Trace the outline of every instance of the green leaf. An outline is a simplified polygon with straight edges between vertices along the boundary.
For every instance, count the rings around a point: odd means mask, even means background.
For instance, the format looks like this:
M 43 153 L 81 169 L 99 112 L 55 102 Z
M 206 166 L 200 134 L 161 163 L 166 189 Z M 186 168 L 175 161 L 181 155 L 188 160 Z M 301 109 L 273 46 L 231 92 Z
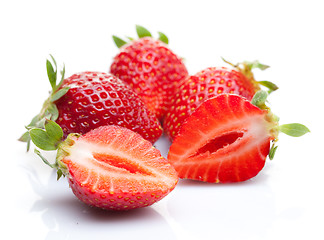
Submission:
M 57 172 L 57 180 L 59 180 L 63 175 L 63 173 L 61 169 L 58 169 Z
M 158 32 L 159 36 L 159 40 L 167 44 L 169 43 L 168 37 L 163 33 L 162 32 Z
M 57 68 L 57 64 L 54 58 L 51 54 L 49 54 L 54 64 L 55 68 L 56 70 Z
M 302 124 L 296 123 L 292 123 L 290 124 L 284 124 L 279 126 L 279 131 L 280 131 L 290 136 L 294 137 L 298 137 L 302 136 L 310 131 L 307 127 Z
M 257 68 L 261 70 L 264 70 L 270 67 L 270 66 L 263 64 L 262 64 L 257 60 L 252 62 L 247 61 L 243 62 L 246 64 L 251 68 L 249 69 L 253 69 Z
M 56 90 L 61 87 L 61 86 L 63 83 L 65 75 L 65 64 L 63 64 L 63 68 L 61 72 L 60 71 L 61 75 L 61 79 L 59 84 L 57 85 L 55 90 Z
M 30 148 L 30 144 L 31 140 L 28 140 L 27 142 L 27 146 L 26 151 L 29 152 Z
M 261 90 L 257 92 L 256 92 L 251 101 L 252 104 L 260 108 L 260 109 L 264 109 L 266 100 L 268 96 L 268 93 L 265 91 Z
M 56 150 L 57 148 L 57 141 L 55 141 L 49 136 L 45 130 L 37 128 L 32 128 L 34 129 L 29 130 L 29 132 L 32 142 L 39 148 L 43 150 Z
M 273 144 L 269 152 L 269 159 L 272 160 L 273 160 L 275 154 L 278 147 L 279 146 L 276 146 Z
M 30 140 L 30 136 L 28 131 L 24 133 L 18 140 L 19 141 L 24 142 L 28 142 Z
M 50 116 L 46 115 L 45 114 L 44 118 L 42 118 L 35 124 L 37 125 L 33 127 L 44 129 L 45 122 L 46 118 L 50 118 L 51 116 L 51 114 L 48 115 Z
M 57 143 L 60 142 L 63 137 L 63 131 L 61 127 L 58 124 L 51 120 L 47 120 L 45 124 L 45 128 L 46 132 L 48 135 L 52 140 L 52 141 Z
M 136 31 L 139 38 L 148 37 L 152 37 L 151 33 L 145 28 L 141 26 L 137 25 L 136 26 Z
M 114 36 L 112 36 L 115 43 L 118 48 L 119 48 L 126 44 L 127 42 L 118 37 L 113 35 Z
M 59 112 L 57 108 L 56 104 L 52 103 L 53 104 L 49 104 L 47 110 L 48 114 L 49 112 L 48 116 L 44 116 L 45 120 L 46 118 L 54 121 L 58 120 L 57 119 L 59 114 Z M 42 126 L 41 128 L 43 128 Z
M 56 101 L 66 94 L 70 88 L 71 87 L 65 87 L 61 89 L 54 93 L 51 97 L 51 102 L 55 102 Z
M 31 121 L 29 125 L 27 126 L 37 127 L 37 121 L 38 123 L 40 119 L 40 115 L 36 115 Z
M 56 86 L 57 73 L 56 70 L 55 71 L 52 64 L 48 59 L 46 62 L 47 73 L 52 89 L 55 90 Z
M 259 84 L 268 88 L 269 89 L 268 92 L 269 94 L 274 91 L 278 89 L 278 86 L 273 83 L 269 81 L 258 81 Z
M 39 150 L 35 149 L 34 148 L 34 152 L 42 159 L 44 163 L 52 168 L 55 168 L 55 165 L 51 164 L 46 158 L 42 156 Z
M 27 152 L 28 152 L 30 148 L 30 143 L 31 139 L 30 136 L 29 131 L 25 132 L 18 140 L 19 141 L 28 143 L 27 144 L 27 150 L 26 148 Z

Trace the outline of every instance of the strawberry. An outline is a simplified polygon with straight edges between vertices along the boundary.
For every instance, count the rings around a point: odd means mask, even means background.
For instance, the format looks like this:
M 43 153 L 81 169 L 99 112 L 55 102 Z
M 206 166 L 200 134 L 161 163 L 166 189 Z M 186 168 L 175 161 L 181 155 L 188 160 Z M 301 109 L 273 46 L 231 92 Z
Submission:
M 161 156 L 160 151 L 154 148 L 150 142 L 144 139 L 138 134 L 126 128 L 111 125 L 107 126 L 102 126 L 90 131 L 83 135 L 73 133 L 69 134 L 65 141 L 61 140 L 63 136 L 63 132 L 59 125 L 48 119 L 45 124 L 45 129 L 36 128 L 32 128 L 28 131 L 34 144 L 41 149 L 46 150 L 53 150 L 57 149 L 56 163 L 52 164 L 42 156 L 39 150 L 35 149 L 35 151 L 47 165 L 57 170 L 59 179 L 62 175 L 67 177 L 70 187 L 77 198 L 88 205 L 109 210 L 128 210 L 148 206 L 160 200 L 174 189 L 178 181 L 177 173 L 167 160 Z
M 178 132 L 183 121 L 203 102 L 207 99 L 222 93 L 229 93 L 241 95 L 249 100 L 251 100 L 255 93 L 260 89 L 260 85 L 268 87 L 270 92 L 276 90 L 278 87 L 272 83 L 267 81 L 256 81 L 252 73 L 252 69 L 256 68 L 263 69 L 261 70 L 268 68 L 268 66 L 261 64 L 257 61 L 251 62 L 245 62 L 235 65 L 223 60 L 231 65 L 235 68 L 217 67 L 211 67 L 203 70 L 194 75 L 187 78 L 179 87 L 172 101 L 163 123 L 163 127 L 166 133 L 172 141 Z
M 152 112 L 147 109 L 143 102 L 131 88 L 119 79 L 110 74 L 99 72 L 83 72 L 75 74 L 68 78 L 64 79 L 64 70 L 62 73 L 62 81 L 56 86 L 56 73 L 51 63 L 47 60 L 47 66 L 48 74 L 52 88 L 52 92 L 49 98 L 45 102 L 41 111 L 32 121 L 28 127 L 42 127 L 46 118 L 56 121 L 63 129 L 65 138 L 70 133 L 78 133 L 83 134 L 95 128 L 105 125 L 117 125 L 128 128 L 140 134 L 146 139 L 154 143 L 162 134 L 162 129 L 158 120 Z M 20 140 L 29 142 L 28 132 Z M 53 62 L 56 64 L 53 57 Z
M 308 128 L 303 125 L 295 123 L 291 124 L 278 125 L 278 119 L 265 104 L 267 93 L 264 91 L 259 91 L 253 99 L 252 103 L 242 96 L 231 94 L 221 94 L 207 100 L 198 107 L 184 122 L 179 133 L 175 138 L 169 150 L 168 159 L 173 165 L 177 171 L 180 178 L 185 178 L 215 183 L 236 182 L 244 181 L 257 175 L 263 167 L 267 156 L 272 159 L 277 148 L 274 143 L 277 141 L 279 131 L 283 132 L 291 136 L 300 136 L 308 132 Z
M 170 104 L 171 100 L 178 85 L 188 74 L 187 70 L 181 59 L 168 48 L 168 38 L 162 33 L 160 33 L 160 39 L 153 39 L 151 33 L 141 26 L 136 26 L 137 32 L 140 39 L 132 40 L 128 43 L 117 37 L 113 36 L 116 45 L 120 48 L 120 52 L 115 56 L 110 68 L 110 72 L 131 86 L 134 90 L 140 96 L 151 111 L 160 119 L 162 119 Z

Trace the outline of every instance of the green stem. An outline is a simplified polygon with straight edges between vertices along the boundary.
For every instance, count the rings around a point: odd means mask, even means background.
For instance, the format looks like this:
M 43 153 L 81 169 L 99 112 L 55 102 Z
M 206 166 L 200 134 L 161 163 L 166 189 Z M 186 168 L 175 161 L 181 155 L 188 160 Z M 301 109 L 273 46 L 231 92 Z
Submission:
M 58 117 L 59 113 L 57 108 L 55 102 L 67 93 L 70 87 L 60 88 L 63 82 L 64 78 L 65 70 L 65 65 L 61 73 L 61 81 L 56 85 L 57 79 L 57 67 L 56 62 L 52 55 L 50 55 L 52 60 L 53 64 L 47 59 L 46 64 L 48 79 L 52 88 L 51 94 L 45 101 L 42 106 L 40 113 L 35 116 L 30 123 L 26 126 L 27 130 L 34 128 L 38 128 L 43 129 L 45 128 L 45 123 L 46 119 L 56 121 Z M 31 138 L 28 130 L 17 140 L 27 143 L 27 151 L 29 151 Z

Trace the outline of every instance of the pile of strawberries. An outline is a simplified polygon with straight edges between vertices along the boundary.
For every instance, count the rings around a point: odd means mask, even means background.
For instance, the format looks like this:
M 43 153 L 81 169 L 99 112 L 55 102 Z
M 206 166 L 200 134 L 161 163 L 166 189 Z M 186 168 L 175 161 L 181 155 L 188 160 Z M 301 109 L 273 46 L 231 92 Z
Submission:
M 165 196 L 175 188 L 179 178 L 184 178 L 214 183 L 237 182 L 244 181 L 257 175 L 263 167 L 267 156 L 272 159 L 277 148 L 276 144 L 279 131 L 292 136 L 301 136 L 310 130 L 298 123 L 279 125 L 277 116 L 273 114 L 266 104 L 267 95 L 278 88 L 275 84 L 265 81 L 255 81 L 252 72 L 253 68 L 265 69 L 269 67 L 258 62 L 245 62 L 235 65 L 228 62 L 232 67 L 209 67 L 190 77 L 182 60 L 168 48 L 168 38 L 159 31 L 159 39 L 154 39 L 148 30 L 140 26 L 136 26 L 138 39 L 129 38 L 129 43 L 115 36 L 113 38 L 120 51 L 114 58 L 109 72 L 80 72 L 65 79 L 63 67 L 59 83 L 56 63 L 54 57 L 46 63 L 47 71 L 52 90 L 42 109 L 27 127 L 27 132 L 21 136 L 20 140 L 26 143 L 29 150 L 31 141 L 41 150 L 57 150 L 56 161 L 52 163 L 42 156 L 41 152 L 35 148 L 35 151 L 45 163 L 57 171 L 59 177 L 66 176 L 73 193 L 82 201 L 89 205 L 111 210 L 127 210 L 151 205 Z M 159 151 L 151 144 L 159 139 L 163 132 L 167 135 L 172 143 L 166 160 Z

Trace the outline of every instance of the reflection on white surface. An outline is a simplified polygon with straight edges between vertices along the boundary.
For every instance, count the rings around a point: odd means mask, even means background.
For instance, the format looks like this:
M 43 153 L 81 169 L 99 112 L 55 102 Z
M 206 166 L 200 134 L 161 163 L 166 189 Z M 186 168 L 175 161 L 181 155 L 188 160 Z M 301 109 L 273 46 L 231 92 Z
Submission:
M 203 236 L 203 239 L 212 239 L 214 234 L 228 237 L 228 239 L 236 239 L 238 235 L 242 239 L 258 238 L 262 239 L 272 227 L 272 223 L 276 220 L 275 197 L 270 187 L 265 184 L 264 179 L 255 179 L 257 180 L 239 184 L 220 185 L 200 183 L 191 181 L 183 181 L 180 185 L 179 190 L 181 195 L 186 195 L 190 200 L 190 204 L 185 205 L 180 203 L 179 198 L 175 199 L 173 208 L 169 211 L 175 213 L 174 217 L 178 222 L 182 222 L 186 229 Z M 202 222 L 199 229 L 193 227 L 189 219 Z M 198 194 L 192 194 L 195 190 Z M 212 233 L 209 229 L 213 229 Z M 191 205 L 196 207 L 189 207 Z
M 63 177 L 57 182 L 55 171 L 48 171 L 47 177 L 35 167 L 25 162 L 22 166 L 36 199 L 29 210 L 30 213 L 37 213 L 41 219 L 45 228 L 47 229 L 46 239 L 88 239 L 93 236 L 112 236 L 124 239 L 131 235 L 135 236 L 135 239 L 142 234 L 154 234 L 156 239 L 182 239 L 185 235 L 187 239 L 195 239 L 178 223 L 174 219 L 168 211 L 169 196 L 158 203 L 150 207 L 124 212 L 112 212 L 90 207 L 86 205 L 77 199 L 69 188 L 67 181 Z M 167 151 L 169 142 L 163 137 L 157 144 L 158 148 L 164 150 L 164 155 Z M 53 153 L 49 153 L 48 159 L 54 159 Z M 43 164 L 40 160 L 38 164 Z
M 173 233 L 164 218 L 156 211 L 150 207 L 124 212 L 112 212 L 90 207 L 86 205 L 77 199 L 69 188 L 68 183 L 63 179 L 57 182 L 54 170 L 46 183 L 42 183 L 35 172 L 30 172 L 28 177 L 31 185 L 38 198 L 34 203 L 30 210 L 31 213 L 35 212 L 40 214 L 43 224 L 49 230 L 45 239 L 88 239 L 94 236 L 106 237 L 110 235 L 122 238 L 130 235 L 137 234 L 142 230 L 145 224 L 150 224 L 148 232 L 161 231 L 160 229 L 163 228 L 163 234 L 156 239 L 173 239 Z
M 135 239 L 140 239 L 143 234 L 149 236 L 154 235 L 154 239 L 175 239 L 179 240 L 186 239 L 214 239 L 218 236 L 226 236 L 226 239 L 237 239 L 238 235 L 242 239 L 266 239 L 277 225 L 278 222 L 293 224 L 305 214 L 303 208 L 296 207 L 286 208 L 282 211 L 276 207 L 277 197 L 269 183 L 270 173 L 273 169 L 272 165 L 268 163 L 259 176 L 245 182 L 232 184 L 212 184 L 189 180 L 180 180 L 177 187 L 164 199 L 150 207 L 126 212 L 111 212 L 89 207 L 77 199 L 69 188 L 67 181 L 63 178 L 57 181 L 55 172 L 46 168 L 45 173 L 43 168 L 38 168 L 38 164 L 43 164 L 36 160 L 29 164 L 25 161 L 21 161 L 20 169 L 25 173 L 26 178 L 33 192 L 34 201 L 28 210 L 29 214 L 35 214 L 41 219 L 42 225 L 36 227 L 46 230 L 45 239 L 88 239 L 94 236 L 102 238 L 114 238 L 125 239 L 131 236 Z M 163 137 L 156 144 L 164 156 L 170 143 Z

